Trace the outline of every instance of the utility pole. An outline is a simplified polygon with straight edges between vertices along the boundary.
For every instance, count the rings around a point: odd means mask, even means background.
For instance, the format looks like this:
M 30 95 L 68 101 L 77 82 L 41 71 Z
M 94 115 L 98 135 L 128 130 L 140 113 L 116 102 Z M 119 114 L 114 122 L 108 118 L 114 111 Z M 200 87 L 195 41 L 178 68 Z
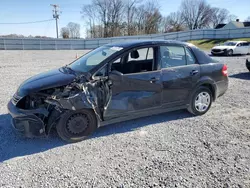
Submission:
M 50 5 L 54 7 L 53 14 L 53 18 L 55 18 L 56 22 L 56 29 L 57 39 L 58 37 L 58 23 L 59 15 L 58 11 L 59 5 L 53 4 Z

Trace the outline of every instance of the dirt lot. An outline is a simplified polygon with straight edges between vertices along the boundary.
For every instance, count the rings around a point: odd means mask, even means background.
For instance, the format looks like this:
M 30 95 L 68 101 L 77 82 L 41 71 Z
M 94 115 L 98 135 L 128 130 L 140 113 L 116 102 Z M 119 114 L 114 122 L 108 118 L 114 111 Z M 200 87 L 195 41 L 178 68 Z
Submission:
M 1 83 L 0 104 L 0 187 L 200 187 L 229 187 L 246 188 L 250 186 L 250 76 L 245 67 L 245 56 L 219 58 L 229 66 L 230 86 L 228 92 L 214 103 L 210 111 L 202 117 L 193 117 L 184 110 L 126 122 L 101 128 L 88 140 L 74 144 L 64 144 L 54 132 L 48 139 L 26 139 L 14 132 L 10 124 L 10 118 L 7 114 L 6 104 L 21 82 L 33 75 L 66 64 L 75 58 L 76 51 L 0 51 L 0 77 Z M 78 55 L 83 54 L 83 51 L 78 51 Z

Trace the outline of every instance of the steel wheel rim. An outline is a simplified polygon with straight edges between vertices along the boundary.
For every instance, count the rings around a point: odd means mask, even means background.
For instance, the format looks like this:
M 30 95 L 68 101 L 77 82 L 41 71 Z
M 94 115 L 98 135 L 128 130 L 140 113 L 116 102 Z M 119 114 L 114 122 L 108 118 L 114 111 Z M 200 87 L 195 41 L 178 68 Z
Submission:
M 89 118 L 84 114 L 78 113 L 80 114 L 75 114 L 70 117 L 66 123 L 66 129 L 68 133 L 69 134 L 73 136 L 82 136 L 87 128 L 88 128 L 89 124 Z
M 202 92 L 198 94 L 195 100 L 195 109 L 199 112 L 205 112 L 209 107 L 211 102 L 211 98 L 209 93 L 207 92 Z

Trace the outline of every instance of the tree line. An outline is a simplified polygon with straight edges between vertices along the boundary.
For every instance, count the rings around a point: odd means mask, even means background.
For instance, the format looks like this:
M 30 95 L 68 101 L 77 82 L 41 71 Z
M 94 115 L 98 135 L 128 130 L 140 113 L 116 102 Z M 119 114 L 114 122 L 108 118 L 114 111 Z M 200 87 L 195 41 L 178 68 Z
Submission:
M 86 33 L 86 38 L 90 38 L 124 36 L 150 34 L 171 32 L 200 29 L 208 28 L 212 28 L 221 23 L 225 23 L 236 20 L 237 16 L 233 15 L 226 9 L 211 6 L 206 0 L 182 0 L 181 4 L 178 11 L 173 12 L 166 16 L 163 16 L 161 12 L 161 8 L 157 2 L 157 0 L 92 0 L 90 4 L 83 5 L 81 12 L 82 17 L 86 23 L 85 25 Z M 80 38 L 80 25 L 72 22 L 65 27 L 61 29 L 61 34 L 63 38 Z

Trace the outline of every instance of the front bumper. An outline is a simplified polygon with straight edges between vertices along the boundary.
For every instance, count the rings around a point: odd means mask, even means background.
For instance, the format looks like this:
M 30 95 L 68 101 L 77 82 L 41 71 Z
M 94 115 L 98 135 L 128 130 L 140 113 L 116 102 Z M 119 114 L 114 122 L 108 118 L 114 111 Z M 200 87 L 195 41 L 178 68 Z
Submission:
M 246 67 L 250 72 L 250 60 L 247 60 L 246 63 Z
M 211 54 L 214 55 L 227 55 L 227 50 L 225 49 L 226 50 L 214 51 L 212 49 Z
M 12 124 L 15 129 L 23 134 L 27 137 L 31 138 L 32 137 L 45 136 L 45 126 L 42 120 L 37 116 L 34 114 L 39 113 L 46 114 L 46 109 L 45 109 L 25 110 L 17 108 L 12 102 L 10 100 L 7 106 L 9 112 L 12 117 Z

